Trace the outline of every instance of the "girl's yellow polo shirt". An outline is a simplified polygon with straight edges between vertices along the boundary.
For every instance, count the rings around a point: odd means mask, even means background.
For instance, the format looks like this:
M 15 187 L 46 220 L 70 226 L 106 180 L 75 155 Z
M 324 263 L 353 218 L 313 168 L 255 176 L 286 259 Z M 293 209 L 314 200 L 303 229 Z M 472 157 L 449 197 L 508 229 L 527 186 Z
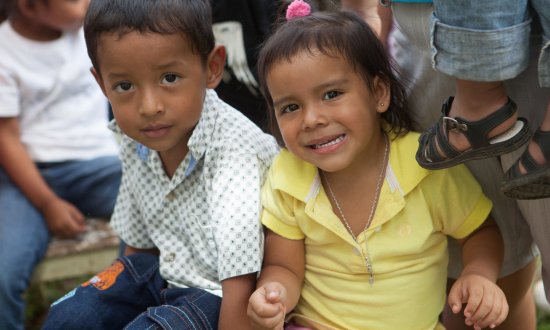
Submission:
M 418 133 L 410 133 L 405 136 L 391 141 L 389 162 L 375 215 L 366 236 L 374 274 L 374 284 L 370 285 L 368 272 L 359 247 L 334 212 L 323 188 L 316 167 L 297 158 L 286 150 L 282 150 L 274 162 L 262 191 L 263 214 L 262 223 L 276 233 L 289 239 L 304 240 L 306 255 L 306 273 L 299 303 L 289 316 L 302 325 L 318 329 L 405 329 L 412 330 L 439 329 L 438 317 L 444 306 L 447 269 L 447 235 L 457 238 L 465 237 L 478 227 L 489 215 L 492 205 L 465 166 L 431 172 L 418 166 L 414 157 L 418 144 Z M 358 236 L 360 245 L 365 246 L 365 235 Z

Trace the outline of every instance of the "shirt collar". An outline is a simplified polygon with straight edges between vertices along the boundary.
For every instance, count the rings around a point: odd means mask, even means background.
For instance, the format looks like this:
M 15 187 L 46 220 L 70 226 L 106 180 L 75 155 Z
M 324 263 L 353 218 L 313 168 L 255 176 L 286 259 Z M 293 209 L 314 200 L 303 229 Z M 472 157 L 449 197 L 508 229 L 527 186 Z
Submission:
M 410 132 L 404 136 L 395 138 L 395 135 L 390 133 L 390 148 L 389 165 L 386 174 L 386 182 L 389 186 L 391 192 L 398 191 L 401 196 L 404 196 L 414 189 L 429 173 L 429 171 L 419 166 L 416 161 L 414 153 L 418 147 L 418 133 Z M 321 183 L 317 168 L 313 165 L 303 161 L 290 153 L 287 149 L 283 148 L 278 156 L 275 160 L 273 166 L 284 170 L 273 172 L 273 188 L 284 192 L 306 203 L 319 193 Z
M 201 159 L 204 155 L 215 131 L 216 130 L 218 114 L 220 113 L 221 107 L 224 107 L 224 103 L 220 100 L 214 90 L 207 89 L 206 92 L 201 116 L 188 142 L 188 147 L 193 157 L 197 160 Z

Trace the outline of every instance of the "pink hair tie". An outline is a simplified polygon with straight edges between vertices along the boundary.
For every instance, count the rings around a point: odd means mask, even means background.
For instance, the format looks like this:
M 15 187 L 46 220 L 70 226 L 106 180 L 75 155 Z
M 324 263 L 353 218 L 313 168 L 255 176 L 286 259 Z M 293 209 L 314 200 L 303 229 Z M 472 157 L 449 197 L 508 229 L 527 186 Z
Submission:
M 286 19 L 289 20 L 294 19 L 292 18 L 307 16 L 311 13 L 311 9 L 310 5 L 302 0 L 294 0 L 288 7 L 286 13 Z

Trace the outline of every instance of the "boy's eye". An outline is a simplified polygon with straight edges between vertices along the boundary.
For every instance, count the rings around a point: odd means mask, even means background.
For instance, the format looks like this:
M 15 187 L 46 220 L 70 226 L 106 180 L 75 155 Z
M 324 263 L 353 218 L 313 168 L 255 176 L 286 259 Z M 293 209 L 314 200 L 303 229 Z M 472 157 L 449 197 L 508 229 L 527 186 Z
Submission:
M 122 82 L 117 84 L 116 84 L 113 89 L 117 92 L 122 93 L 126 92 L 132 89 L 133 85 L 129 82 Z
M 330 91 L 326 93 L 325 93 L 323 97 L 323 100 L 329 100 L 335 98 L 343 93 L 339 92 L 340 91 Z
M 163 77 L 162 81 L 163 83 L 172 84 L 178 81 L 180 78 L 178 75 L 170 73 L 171 74 L 165 74 Z
M 299 108 L 298 105 L 294 104 L 290 104 L 285 106 L 281 109 L 282 114 L 283 113 L 288 113 L 296 111 Z

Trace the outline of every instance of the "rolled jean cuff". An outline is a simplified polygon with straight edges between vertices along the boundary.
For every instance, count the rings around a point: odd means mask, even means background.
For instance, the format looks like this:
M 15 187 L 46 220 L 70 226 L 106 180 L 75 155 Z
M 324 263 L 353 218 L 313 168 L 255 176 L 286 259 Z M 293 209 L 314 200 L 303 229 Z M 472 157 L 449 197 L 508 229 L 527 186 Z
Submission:
M 517 25 L 497 30 L 478 30 L 446 25 L 433 14 L 432 19 L 431 41 L 432 55 L 432 65 L 436 70 L 459 79 L 477 81 L 500 81 L 514 78 L 527 68 L 529 59 L 530 19 Z
M 541 87 L 550 87 L 550 40 L 544 39 L 541 51 L 539 58 L 538 63 L 539 83 Z

